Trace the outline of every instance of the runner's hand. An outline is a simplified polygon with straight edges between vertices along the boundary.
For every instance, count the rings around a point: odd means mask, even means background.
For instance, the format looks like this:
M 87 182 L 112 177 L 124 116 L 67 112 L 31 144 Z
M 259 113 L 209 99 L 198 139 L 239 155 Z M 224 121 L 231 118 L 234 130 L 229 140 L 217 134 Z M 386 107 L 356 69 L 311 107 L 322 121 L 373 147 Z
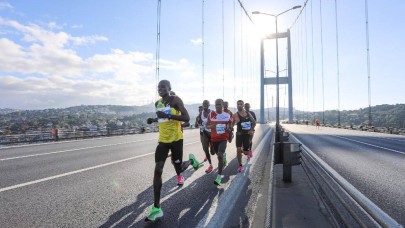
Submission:
M 154 118 L 148 118 L 147 120 L 147 124 L 152 124 L 154 122 Z
M 161 111 L 157 111 L 156 114 L 158 118 L 168 118 L 168 115 L 165 113 Z

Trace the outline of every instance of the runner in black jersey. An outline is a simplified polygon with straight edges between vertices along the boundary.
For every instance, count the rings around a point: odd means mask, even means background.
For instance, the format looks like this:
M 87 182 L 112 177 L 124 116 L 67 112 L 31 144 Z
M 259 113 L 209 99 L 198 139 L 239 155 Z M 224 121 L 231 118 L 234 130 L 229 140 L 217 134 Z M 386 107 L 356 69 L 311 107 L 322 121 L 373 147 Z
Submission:
M 242 164 L 242 150 L 245 155 L 248 155 L 249 155 L 249 151 L 250 137 L 253 134 L 256 123 L 256 122 L 250 113 L 245 111 L 244 108 L 244 103 L 242 100 L 238 100 L 237 103 L 237 107 L 238 111 L 234 114 L 234 122 L 237 126 L 236 138 L 237 156 L 238 161 L 239 165 L 237 171 L 240 172 L 244 170 L 244 168 Z M 248 160 L 250 157 L 248 156 Z
M 252 111 L 250 111 L 250 105 L 249 103 L 245 103 L 244 107 L 246 111 L 247 112 L 251 114 L 255 121 L 257 121 L 255 113 Z M 249 153 L 248 155 L 250 158 L 253 157 L 252 146 L 252 140 L 254 135 L 254 131 L 253 129 L 253 134 L 250 135 Z

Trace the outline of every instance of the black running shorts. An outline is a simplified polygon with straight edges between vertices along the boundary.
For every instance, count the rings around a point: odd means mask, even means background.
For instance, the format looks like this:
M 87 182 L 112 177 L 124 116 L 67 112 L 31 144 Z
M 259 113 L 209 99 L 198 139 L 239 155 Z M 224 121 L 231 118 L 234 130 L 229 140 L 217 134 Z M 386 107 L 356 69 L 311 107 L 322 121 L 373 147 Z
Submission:
M 237 132 L 236 135 L 236 147 L 238 148 L 243 147 L 244 152 L 249 150 L 250 142 L 250 135 L 248 134 L 242 134 Z
M 227 140 L 223 141 L 215 142 L 211 142 L 213 147 L 216 154 L 220 153 L 224 153 L 226 149 L 227 144 Z
M 183 154 L 183 139 L 181 139 L 179 140 L 171 143 L 167 143 L 159 142 L 155 152 L 155 162 L 165 161 L 167 158 L 169 150 L 171 150 L 172 155 L 171 156 L 173 162 L 179 160 L 180 164 L 182 162 Z

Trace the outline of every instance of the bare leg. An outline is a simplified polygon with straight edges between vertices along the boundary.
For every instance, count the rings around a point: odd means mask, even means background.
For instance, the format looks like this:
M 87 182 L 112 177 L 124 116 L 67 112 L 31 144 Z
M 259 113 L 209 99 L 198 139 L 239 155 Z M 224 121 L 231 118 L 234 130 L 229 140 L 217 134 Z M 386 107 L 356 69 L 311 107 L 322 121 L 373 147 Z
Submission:
M 160 162 L 156 162 L 155 164 L 154 177 L 153 181 L 154 195 L 154 206 L 158 208 L 160 208 L 160 197 L 162 185 L 162 176 L 164 164 L 166 162 L 162 161 Z

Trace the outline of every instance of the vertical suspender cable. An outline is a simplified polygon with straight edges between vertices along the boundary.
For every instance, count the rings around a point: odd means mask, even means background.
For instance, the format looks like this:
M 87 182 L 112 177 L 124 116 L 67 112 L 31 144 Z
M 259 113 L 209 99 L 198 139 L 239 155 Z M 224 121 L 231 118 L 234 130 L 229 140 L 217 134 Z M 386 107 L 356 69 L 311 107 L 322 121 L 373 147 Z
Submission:
M 241 54 L 240 58 L 241 72 L 242 81 L 241 85 L 242 89 L 242 101 L 244 97 L 244 82 L 243 65 L 243 22 L 242 11 L 242 7 L 241 9 L 241 33 L 240 31 L 241 41 L 240 45 L 241 47 Z
M 246 85 L 247 91 L 246 89 L 247 97 L 246 99 L 249 99 L 250 96 L 249 91 L 249 76 L 248 72 L 249 70 L 249 66 L 248 62 L 249 58 L 248 52 L 249 54 L 248 42 L 248 38 L 247 34 L 249 33 L 248 26 L 248 24 L 247 17 L 245 17 L 245 51 L 245 57 L 246 55 L 245 62 L 245 72 L 247 83 L 246 81 Z
M 313 106 L 312 110 L 313 112 L 313 116 L 314 120 L 316 119 L 315 114 L 315 72 L 314 55 L 314 44 L 313 35 L 314 37 L 313 28 L 313 6 L 312 2 L 314 1 L 311 1 L 311 44 L 312 52 L 311 50 L 312 56 L 312 83 L 313 88 L 312 92 L 313 102 Z
M 236 7 L 235 0 L 233 1 L 234 13 L 233 17 L 234 29 L 234 34 L 233 39 L 234 37 L 233 50 L 233 54 L 234 60 L 233 58 L 234 64 L 234 82 L 234 102 L 233 104 L 237 103 L 236 102 Z M 235 110 L 234 111 L 235 113 Z
M 324 98 L 324 64 L 323 47 L 323 39 L 322 16 L 322 0 L 320 0 L 320 25 L 321 33 L 320 31 L 321 39 L 321 66 L 322 84 L 322 123 L 324 126 L 325 122 L 325 115 Z
M 337 59 L 337 77 L 338 95 L 338 126 L 340 126 L 341 125 L 340 120 L 340 91 L 339 74 L 339 54 L 338 31 L 338 25 L 337 8 L 337 1 L 335 0 L 335 9 L 336 27 L 336 41 Z
M 304 40 L 303 35 L 304 31 L 303 19 L 301 19 L 300 23 L 301 29 L 300 33 L 301 45 L 302 50 L 301 51 L 301 66 L 302 64 L 301 71 L 301 88 L 302 86 L 301 93 L 302 93 L 301 97 L 302 104 L 301 102 L 302 108 L 302 118 L 304 121 L 306 113 L 305 112 L 305 95 L 304 78 L 304 70 L 305 72 L 304 63 Z
M 308 65 L 308 46 L 307 29 L 307 10 L 305 6 L 305 16 L 304 20 L 305 24 L 304 30 L 305 28 L 305 50 L 306 68 L 306 120 L 308 121 L 309 103 L 309 79 L 308 72 L 309 74 Z
M 204 100 L 205 94 L 205 38 L 204 34 L 205 28 L 205 0 L 202 0 L 202 100 Z
M 160 28 L 161 10 L 161 0 L 158 0 L 157 9 L 157 35 L 156 54 L 156 85 L 155 100 L 157 100 L 158 96 L 157 85 L 158 87 L 159 77 L 159 70 L 160 52 Z
M 369 1 L 365 0 L 365 7 L 366 25 L 366 36 L 367 54 L 367 65 L 368 83 L 368 103 L 369 107 L 368 114 L 368 125 L 371 126 L 372 126 L 371 106 L 371 89 L 370 78 L 371 80 L 370 73 L 370 62 L 369 43 L 369 35 L 368 16 L 368 2 Z
M 225 63 L 224 65 L 225 57 L 225 42 L 224 21 L 225 20 L 224 15 L 224 0 L 222 0 L 222 83 L 223 87 L 222 92 L 223 92 L 222 99 L 226 100 L 225 99 L 224 93 L 225 87 L 225 79 L 224 81 L 225 75 L 224 77 L 225 71 Z

